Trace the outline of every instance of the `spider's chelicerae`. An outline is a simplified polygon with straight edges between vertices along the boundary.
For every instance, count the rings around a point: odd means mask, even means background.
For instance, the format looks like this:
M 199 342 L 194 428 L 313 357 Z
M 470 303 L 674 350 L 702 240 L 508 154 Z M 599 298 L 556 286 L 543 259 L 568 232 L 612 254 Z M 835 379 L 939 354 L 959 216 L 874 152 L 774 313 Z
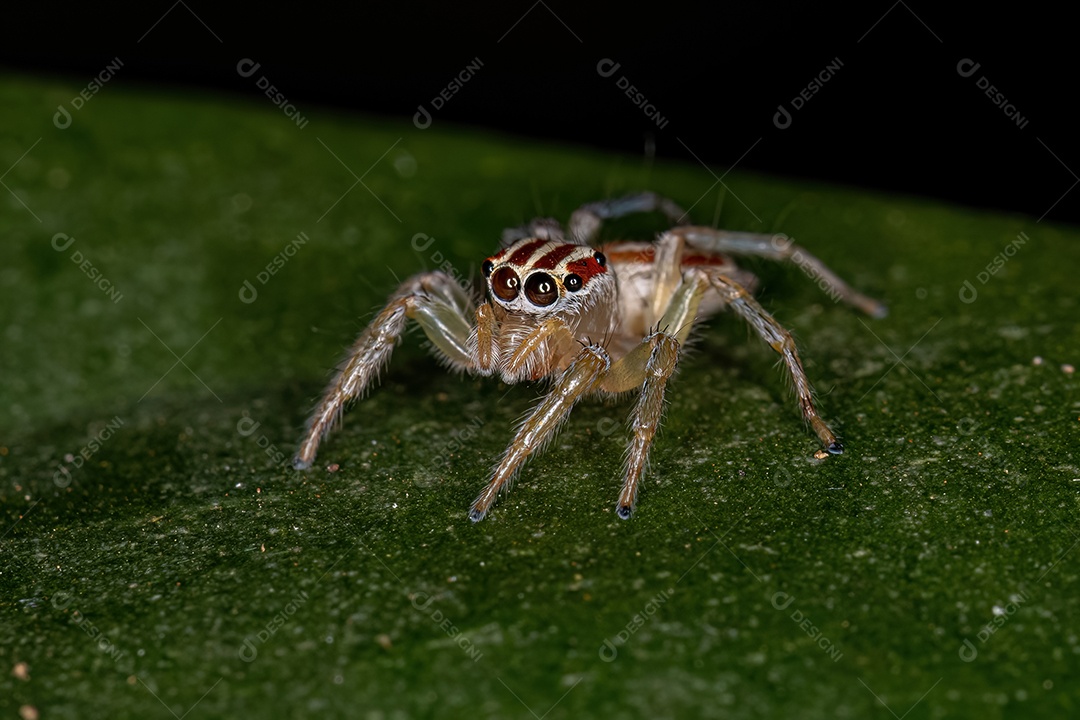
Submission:
M 841 442 L 816 411 L 811 387 L 790 334 L 751 296 L 758 279 L 734 263 L 733 255 L 797 261 L 833 294 L 873 317 L 885 316 L 886 306 L 854 290 L 817 259 L 782 236 L 733 232 L 682 224 L 686 213 L 673 202 L 649 192 L 585 205 L 572 214 L 567 232 L 552 219 L 540 219 L 503 233 L 501 250 L 482 263 L 486 297 L 479 304 L 447 273 L 436 271 L 418 274 L 405 281 L 354 344 L 316 408 L 293 464 L 298 470 L 311 467 L 320 442 L 336 422 L 348 402 L 363 394 L 386 364 L 409 319 L 418 322 L 439 356 L 452 368 L 482 375 L 497 375 L 507 384 L 548 379 L 551 388 L 520 426 L 487 485 L 474 502 L 469 515 L 474 522 L 482 519 L 528 458 L 550 441 L 577 401 L 591 394 L 611 396 L 633 393 L 638 397 L 630 417 L 631 432 L 616 509 L 620 519 L 631 515 L 661 417 L 667 383 L 674 372 L 687 337 L 698 322 L 728 307 L 744 319 L 779 355 L 792 381 L 801 413 L 829 453 L 843 453 Z M 651 242 L 616 242 L 594 247 L 602 221 L 635 212 L 663 212 L 675 226 Z

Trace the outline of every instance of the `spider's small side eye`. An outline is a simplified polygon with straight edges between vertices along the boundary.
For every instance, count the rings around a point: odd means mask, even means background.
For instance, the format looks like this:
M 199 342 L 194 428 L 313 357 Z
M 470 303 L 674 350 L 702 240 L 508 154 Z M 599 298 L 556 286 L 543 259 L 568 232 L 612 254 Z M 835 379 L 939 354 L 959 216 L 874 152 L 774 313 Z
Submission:
M 553 278 L 549 275 L 545 273 L 534 273 L 525 281 L 525 290 L 527 299 L 537 306 L 544 306 L 551 305 L 558 297 L 558 288 Z
M 486 278 L 490 276 L 494 267 L 494 263 L 490 260 L 485 260 L 482 265 L 481 269 L 484 277 Z
M 593 256 L 597 263 L 602 267 L 606 267 L 607 261 L 606 256 L 602 252 L 596 251 Z
M 564 287 L 570 292 L 577 292 L 582 289 L 583 283 L 582 279 L 579 275 L 571 273 L 564 278 Z
M 495 295 L 500 299 L 507 302 L 513 301 L 518 295 L 520 291 L 520 280 L 514 270 L 509 267 L 503 267 L 493 273 L 491 279 L 491 288 Z

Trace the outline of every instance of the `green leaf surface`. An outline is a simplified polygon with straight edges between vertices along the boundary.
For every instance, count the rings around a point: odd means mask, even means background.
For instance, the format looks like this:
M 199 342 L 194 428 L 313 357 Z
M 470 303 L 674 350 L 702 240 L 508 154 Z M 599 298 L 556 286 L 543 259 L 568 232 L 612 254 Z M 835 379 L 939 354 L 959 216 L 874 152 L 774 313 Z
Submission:
M 622 717 L 1062 717 L 1078 713 L 1078 421 L 1075 269 L 1080 261 L 1080 232 L 1023 217 L 980 213 L 912 199 L 722 171 L 497 137 L 434 122 L 430 128 L 303 107 L 303 128 L 263 98 L 247 102 L 104 87 L 58 128 L 52 116 L 78 92 L 78 84 L 8 78 L 0 81 L 3 257 L 0 261 L 0 648 L 0 704 L 6 717 L 209 717 L 266 716 L 599 718 Z M 732 316 L 719 316 L 701 331 L 669 389 L 666 417 L 634 519 L 621 522 L 614 513 L 630 403 L 585 402 L 483 523 L 470 524 L 466 512 L 519 419 L 543 388 L 447 374 L 410 332 L 377 388 L 324 444 L 315 470 L 298 474 L 287 463 L 329 371 L 400 278 L 436 266 L 473 278 L 505 228 L 542 214 L 564 219 L 582 202 L 652 189 L 690 207 L 697 223 L 792 236 L 855 286 L 889 303 L 890 317 L 874 321 L 831 301 L 799 267 L 746 261 L 761 279 L 760 300 L 795 334 L 824 414 L 845 439 L 846 454 L 816 461 L 817 440 L 802 423 L 771 350 Z M 655 217 L 616 223 L 611 233 L 649 237 Z M 418 232 L 434 240 L 419 253 Z

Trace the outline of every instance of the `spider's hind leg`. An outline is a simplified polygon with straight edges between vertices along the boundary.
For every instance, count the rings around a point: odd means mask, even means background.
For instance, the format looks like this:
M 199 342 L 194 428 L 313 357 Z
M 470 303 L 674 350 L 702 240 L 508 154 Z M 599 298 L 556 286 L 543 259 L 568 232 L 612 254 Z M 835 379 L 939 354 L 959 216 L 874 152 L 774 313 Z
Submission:
M 659 211 L 664 213 L 673 225 L 679 225 L 685 222 L 686 212 L 673 201 L 651 192 L 643 192 L 622 197 L 589 203 L 574 211 L 569 222 L 569 234 L 575 241 L 585 244 L 591 244 L 595 241 L 604 220 L 617 218 L 634 213 Z
M 773 235 L 719 230 L 701 226 L 687 226 L 673 229 L 669 232 L 679 235 L 690 245 L 708 251 L 739 256 L 755 256 L 777 261 L 786 261 L 798 265 L 813 279 L 817 280 L 826 294 L 835 301 L 841 300 L 874 318 L 882 318 L 888 314 L 888 308 L 883 303 L 860 292 L 851 287 L 819 259 L 784 235 Z

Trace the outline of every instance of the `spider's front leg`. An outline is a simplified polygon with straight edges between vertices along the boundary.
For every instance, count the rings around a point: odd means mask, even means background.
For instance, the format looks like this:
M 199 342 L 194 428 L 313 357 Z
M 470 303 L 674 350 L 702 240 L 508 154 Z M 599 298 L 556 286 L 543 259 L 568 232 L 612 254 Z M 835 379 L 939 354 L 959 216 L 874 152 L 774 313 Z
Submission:
M 362 395 L 373 382 L 387 362 L 409 319 L 416 320 L 440 355 L 455 369 L 475 369 L 477 364 L 470 349 L 470 336 L 474 330 L 469 315 L 474 312 L 472 300 L 451 276 L 441 272 L 429 272 L 412 277 L 403 283 L 371 323 L 359 336 L 327 388 L 308 422 L 306 434 L 293 461 L 293 467 L 301 470 L 309 468 L 314 461 L 320 442 L 338 420 L 348 402 Z M 490 325 L 477 313 L 478 325 Z
M 690 332 L 707 285 L 696 273 L 681 281 L 677 288 L 665 297 L 660 305 L 663 315 L 658 324 L 658 330 L 652 333 L 614 365 L 601 384 L 601 389 L 606 392 L 620 393 L 639 388 L 638 400 L 631 414 L 630 426 L 633 434 L 627 448 L 624 467 L 624 477 L 616 508 L 617 515 L 622 519 L 629 519 L 634 509 L 640 482 L 647 468 L 650 450 L 660 425 L 667 382 L 676 369 L 683 345 Z M 677 269 L 679 252 L 674 254 Z M 662 272 L 658 262 L 658 275 Z
M 579 399 L 595 390 L 598 382 L 611 366 L 610 359 L 606 351 L 598 345 L 591 345 L 582 349 L 578 356 L 557 379 L 549 392 L 518 429 L 514 439 L 505 452 L 488 485 L 473 503 L 468 517 L 474 522 L 482 520 L 495 501 L 500 490 L 510 482 L 530 455 L 543 447 L 553 436 Z

